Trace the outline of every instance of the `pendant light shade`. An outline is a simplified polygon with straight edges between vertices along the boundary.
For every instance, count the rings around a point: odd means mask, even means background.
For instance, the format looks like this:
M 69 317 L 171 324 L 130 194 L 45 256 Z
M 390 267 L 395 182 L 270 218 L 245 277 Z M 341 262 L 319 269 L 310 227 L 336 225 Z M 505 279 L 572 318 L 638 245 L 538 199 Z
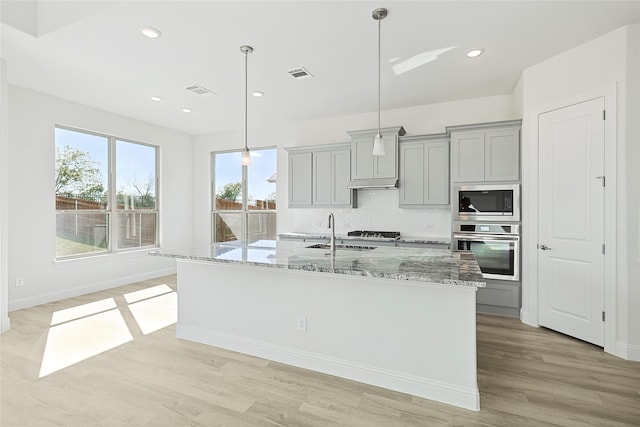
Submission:
M 381 61 L 381 20 L 385 18 L 388 14 L 387 9 L 379 8 L 372 11 L 372 18 L 378 21 L 378 132 L 374 139 L 372 156 L 382 156 L 386 154 L 385 152 L 384 143 L 380 130 L 380 121 L 381 101 L 380 103 L 381 95 L 380 75 Z
M 386 154 L 384 146 L 384 142 L 382 137 L 381 134 L 377 134 L 374 139 L 373 150 L 373 155 L 376 156 L 383 156 Z
M 244 166 L 248 166 L 251 164 L 251 160 L 250 153 L 248 149 L 246 149 L 242 151 L 242 165 Z
M 247 122 L 248 124 L 248 65 L 247 67 L 248 54 L 253 52 L 253 47 L 246 45 L 240 46 L 240 50 L 245 56 L 245 111 L 244 134 L 245 143 L 244 145 L 244 149 L 242 152 L 242 166 L 249 166 L 251 163 L 251 159 L 247 141 L 248 127 Z

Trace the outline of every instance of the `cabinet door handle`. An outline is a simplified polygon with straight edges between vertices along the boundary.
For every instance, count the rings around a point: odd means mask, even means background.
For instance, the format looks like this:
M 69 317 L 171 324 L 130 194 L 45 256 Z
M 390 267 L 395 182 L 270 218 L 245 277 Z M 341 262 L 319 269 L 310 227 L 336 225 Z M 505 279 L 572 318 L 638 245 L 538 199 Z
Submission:
M 539 249 L 543 250 L 547 251 L 545 250 L 550 250 L 551 248 L 543 244 L 539 245 L 538 244 Z

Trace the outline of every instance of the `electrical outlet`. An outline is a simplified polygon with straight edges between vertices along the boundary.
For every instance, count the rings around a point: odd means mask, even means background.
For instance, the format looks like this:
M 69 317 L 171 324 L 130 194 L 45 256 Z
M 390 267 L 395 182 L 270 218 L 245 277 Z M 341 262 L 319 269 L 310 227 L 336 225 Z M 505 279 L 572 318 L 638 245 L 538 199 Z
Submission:
M 298 316 L 297 319 L 297 330 L 301 332 L 307 332 L 307 318 L 304 316 Z
M 20 276 L 15 278 L 15 285 L 16 287 L 20 287 L 24 285 L 24 277 Z

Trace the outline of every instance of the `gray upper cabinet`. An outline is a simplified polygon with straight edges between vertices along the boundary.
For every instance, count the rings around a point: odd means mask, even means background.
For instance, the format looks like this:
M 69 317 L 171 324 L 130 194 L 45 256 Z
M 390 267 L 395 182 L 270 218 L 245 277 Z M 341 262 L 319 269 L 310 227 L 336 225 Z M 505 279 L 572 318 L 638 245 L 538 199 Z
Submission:
M 352 142 L 352 150 L 353 158 L 352 156 L 351 174 L 354 179 L 368 179 L 372 178 L 374 173 L 372 150 L 373 148 L 373 137 L 371 138 L 363 138 L 357 139 Z
M 399 207 L 419 207 L 429 205 L 444 205 L 449 204 L 449 136 L 446 134 L 400 138 L 400 169 L 399 192 Z
M 351 171 L 351 147 L 349 143 L 321 146 L 288 148 L 289 156 L 289 207 L 355 207 L 356 196 L 355 191 L 346 188 L 350 181 Z
M 520 129 L 508 129 L 485 132 L 485 181 L 516 181 L 520 179 L 519 172 L 519 161 L 520 157 L 519 150 L 519 138 Z
M 331 183 L 332 177 L 332 159 L 331 152 L 327 151 L 323 152 L 312 152 L 313 160 L 312 178 L 313 186 L 312 190 L 313 198 L 313 205 L 321 206 L 322 205 L 330 205 L 332 200 L 332 187 Z
M 300 152 L 298 153 L 289 153 L 288 188 L 288 195 L 289 207 L 306 207 L 311 206 L 312 200 L 312 152 Z
M 460 133 L 452 133 L 451 137 L 452 153 L 452 182 L 471 182 L 484 181 L 485 165 L 484 161 L 485 157 L 485 137 L 483 132 L 477 132 L 471 133 L 464 132 Z
M 339 150 L 331 151 L 332 168 L 331 181 L 332 186 L 331 199 L 331 206 L 350 206 L 355 207 L 355 191 L 348 189 L 347 186 L 350 181 L 351 152 L 350 148 Z
M 350 178 L 351 152 L 349 148 L 326 151 L 313 151 L 313 168 L 312 172 L 313 190 L 313 206 L 341 206 L 348 207 L 352 205 L 352 191 L 347 188 Z
M 453 182 L 483 182 L 516 181 L 520 180 L 520 134 L 521 120 L 510 121 L 482 124 L 446 127 L 451 136 L 451 178 Z
M 377 129 L 373 129 L 347 132 L 352 137 L 351 151 L 351 179 L 356 180 L 385 178 L 398 179 L 398 137 L 405 134 L 404 128 L 400 126 L 380 129 L 383 139 L 385 147 L 385 156 L 373 156 L 373 139 L 377 133 Z

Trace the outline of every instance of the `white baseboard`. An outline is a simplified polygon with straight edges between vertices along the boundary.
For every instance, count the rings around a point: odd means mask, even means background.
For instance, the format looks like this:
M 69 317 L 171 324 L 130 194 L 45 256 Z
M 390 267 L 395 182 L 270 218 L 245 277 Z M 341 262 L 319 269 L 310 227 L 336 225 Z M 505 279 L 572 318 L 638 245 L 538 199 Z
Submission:
M 1 334 L 9 330 L 10 328 L 10 319 L 8 316 L 1 319 L 0 320 L 0 334 Z
M 138 274 L 120 277 L 105 281 L 92 283 L 85 285 L 68 289 L 13 300 L 9 301 L 8 308 L 10 312 L 17 310 L 64 299 L 87 294 L 133 283 L 176 273 L 176 266 L 164 268 Z
M 520 313 L 520 320 L 525 324 L 535 327 L 539 327 L 538 323 L 533 323 L 531 320 L 530 312 L 521 308 Z
M 478 388 L 466 388 L 426 378 L 353 362 L 324 355 L 267 343 L 247 338 L 212 331 L 186 325 L 178 324 L 176 328 L 176 334 L 178 338 L 222 348 L 294 366 L 340 377 L 449 404 L 474 411 L 480 411 L 480 398 Z
M 616 356 L 620 357 L 627 360 L 634 361 L 640 361 L 640 345 L 633 345 L 618 341 L 616 344 Z

